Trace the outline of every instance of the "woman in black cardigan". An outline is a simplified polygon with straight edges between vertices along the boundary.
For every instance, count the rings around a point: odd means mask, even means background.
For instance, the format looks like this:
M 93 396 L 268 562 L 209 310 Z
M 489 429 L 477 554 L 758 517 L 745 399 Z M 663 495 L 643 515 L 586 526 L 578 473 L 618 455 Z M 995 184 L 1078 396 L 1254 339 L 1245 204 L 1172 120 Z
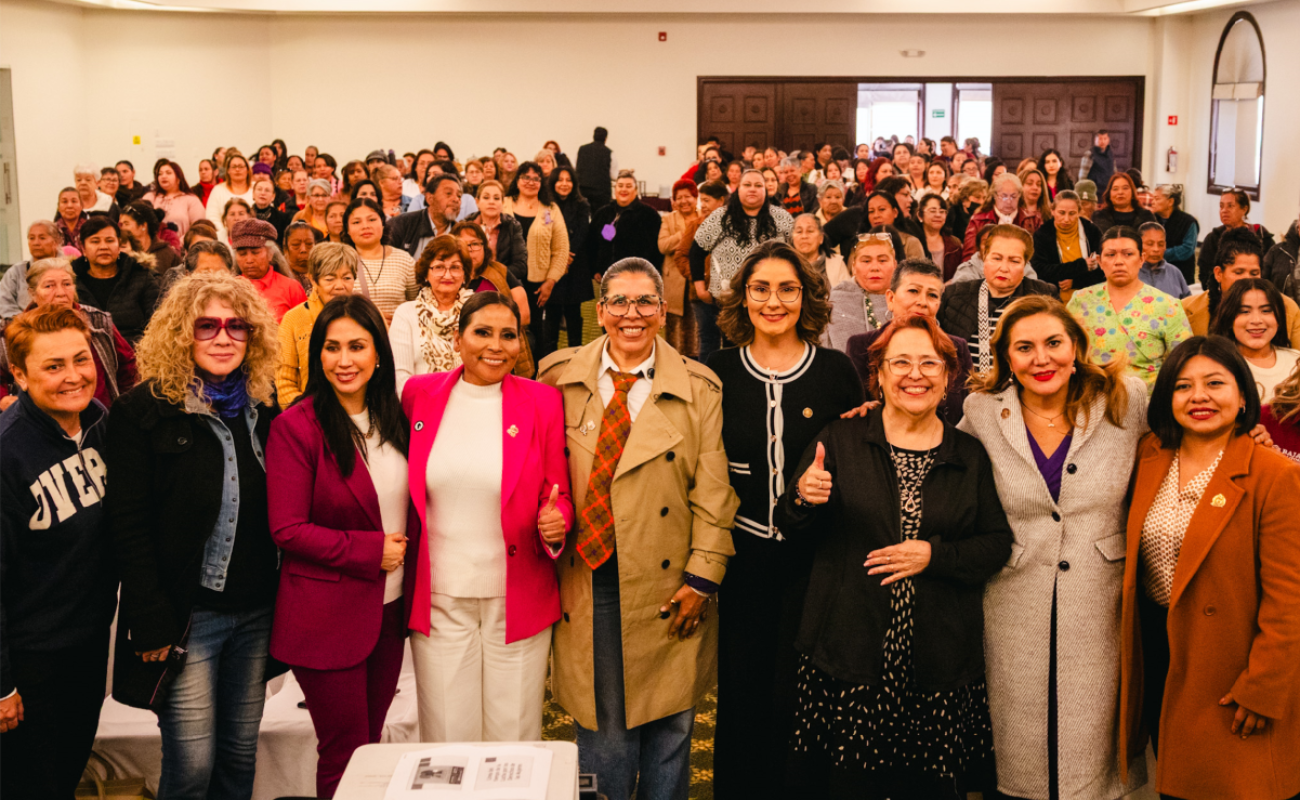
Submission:
M 775 503 L 796 476 L 795 461 L 826 425 L 862 402 L 862 385 L 848 357 L 838 350 L 818 347 L 830 313 L 829 293 L 821 274 L 784 241 L 770 239 L 748 254 L 722 298 L 718 324 L 729 340 L 741 346 L 715 351 L 707 362 L 726 387 L 722 397 L 723 439 L 729 462 L 730 483 L 741 500 L 732 537 L 737 553 L 729 560 L 726 580 L 720 589 L 718 707 L 714 762 L 714 794 L 717 800 L 749 800 L 771 796 L 801 797 L 803 776 L 786 770 L 795 701 L 794 689 L 798 660 L 794 645 L 811 567 L 810 548 L 786 540 L 773 521 Z
M 658 234 L 662 223 L 659 214 L 639 199 L 637 182 L 631 170 L 622 170 L 615 183 L 614 200 L 595 212 L 591 221 L 588 245 L 593 276 L 597 278 L 611 265 L 624 258 L 637 257 L 648 261 L 658 269 L 662 267 L 663 256 L 658 249 Z
M 910 316 L 890 324 L 871 349 L 871 385 L 884 404 L 865 418 L 832 421 L 805 453 L 797 471 L 802 476 L 780 499 L 775 522 L 789 539 L 806 541 L 814 547 L 812 574 L 796 646 L 801 654 L 794 745 L 804 777 L 827 782 L 804 794 L 834 798 L 964 798 L 967 792 L 994 789 L 992 740 L 984 679 L 982 594 L 984 583 L 1006 563 L 1014 540 L 999 500 L 988 455 L 977 441 L 943 421 L 936 412 L 956 360 L 955 346 L 929 317 Z
M 1079 197 L 1073 190 L 1063 190 L 1058 193 L 1052 208 L 1052 217 L 1033 234 L 1033 252 L 1031 263 L 1040 280 L 1058 287 L 1062 292 L 1074 291 L 1104 282 L 1105 276 L 1100 267 L 1101 230 L 1079 213 Z M 1078 248 L 1077 257 L 1063 262 L 1059 231 L 1073 229 L 1071 244 Z M 1064 286 L 1060 285 L 1066 281 L 1070 282 Z
M 588 202 L 582 195 L 577 183 L 576 171 L 571 166 L 561 165 L 554 169 L 550 178 L 551 193 L 560 208 L 569 236 L 570 260 L 566 274 L 555 284 L 545 310 L 545 326 L 546 352 L 553 352 L 557 349 L 561 320 L 565 323 L 569 347 L 581 346 L 583 342 L 583 329 L 582 304 L 595 297 L 587 248 L 591 221 L 591 210 Z
M 123 703 L 156 711 L 163 738 L 159 797 L 248 797 L 252 793 L 259 728 L 264 700 L 272 613 L 278 580 L 278 554 L 269 529 L 264 448 L 275 411 L 270 402 L 279 350 L 274 318 L 252 283 L 224 273 L 204 272 L 176 282 L 155 315 L 136 351 L 142 383 L 116 401 L 107 427 L 106 462 L 113 481 L 107 509 L 121 580 L 121 605 L 115 649 L 113 696 Z

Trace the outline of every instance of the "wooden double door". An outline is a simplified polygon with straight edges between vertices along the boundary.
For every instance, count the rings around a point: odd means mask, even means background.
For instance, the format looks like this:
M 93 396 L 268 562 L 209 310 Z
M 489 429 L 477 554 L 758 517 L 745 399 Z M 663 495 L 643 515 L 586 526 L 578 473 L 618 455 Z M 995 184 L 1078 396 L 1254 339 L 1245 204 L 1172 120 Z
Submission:
M 1141 166 L 1143 78 L 1038 82 L 993 81 L 993 114 L 992 141 L 988 152 L 1004 161 L 1012 171 L 1023 158 L 1039 158 L 1046 149 L 1055 149 L 1064 154 L 1071 176 L 1077 178 L 1080 162 L 1090 149 L 1096 132 L 1104 128 L 1109 134 L 1117 171 Z
M 815 144 L 826 142 L 852 151 L 856 133 L 857 81 L 739 80 L 701 78 L 699 87 L 697 120 L 699 137 L 718 135 L 724 149 L 738 155 L 748 144 L 763 149 L 771 145 L 787 152 L 811 149 Z

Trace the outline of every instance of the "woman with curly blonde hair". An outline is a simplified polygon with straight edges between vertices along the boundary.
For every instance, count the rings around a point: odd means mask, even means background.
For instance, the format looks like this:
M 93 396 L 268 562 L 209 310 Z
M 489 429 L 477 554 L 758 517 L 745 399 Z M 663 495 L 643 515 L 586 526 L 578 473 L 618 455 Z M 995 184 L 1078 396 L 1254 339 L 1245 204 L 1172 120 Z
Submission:
M 278 579 L 278 553 L 270 533 L 264 448 L 276 410 L 272 404 L 273 380 L 279 352 L 274 318 L 253 284 L 221 272 L 201 272 L 176 282 L 150 322 L 136 352 L 141 383 L 117 400 L 107 428 L 106 460 L 115 475 L 113 501 L 107 509 L 122 583 L 113 695 L 121 702 L 156 712 L 162 737 L 162 768 L 158 791 L 161 797 L 204 796 L 212 786 L 224 797 L 248 797 L 252 794 L 259 727 L 263 708 L 272 615 Z

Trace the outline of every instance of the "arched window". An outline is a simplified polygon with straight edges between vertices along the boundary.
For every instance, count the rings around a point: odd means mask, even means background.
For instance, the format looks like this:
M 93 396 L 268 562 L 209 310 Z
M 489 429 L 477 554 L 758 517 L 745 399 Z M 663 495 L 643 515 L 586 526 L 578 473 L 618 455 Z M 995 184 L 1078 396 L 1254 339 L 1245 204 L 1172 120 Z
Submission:
M 1262 34 L 1254 17 L 1249 12 L 1239 11 L 1232 16 L 1222 34 L 1216 55 L 1214 73 L 1208 192 L 1219 193 L 1233 187 L 1245 190 L 1250 197 L 1258 200 L 1261 169 L 1266 66 Z

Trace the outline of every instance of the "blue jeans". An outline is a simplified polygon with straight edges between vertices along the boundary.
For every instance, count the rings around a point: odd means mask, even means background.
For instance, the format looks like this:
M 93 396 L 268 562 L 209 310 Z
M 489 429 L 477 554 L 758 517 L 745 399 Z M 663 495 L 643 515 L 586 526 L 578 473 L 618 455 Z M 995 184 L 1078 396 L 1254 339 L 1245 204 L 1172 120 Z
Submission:
M 246 800 L 252 796 L 259 731 L 265 699 L 265 677 L 273 612 L 269 607 L 254 611 L 233 613 L 198 610 L 193 611 L 186 664 L 170 689 L 158 719 L 162 738 L 162 767 L 158 791 L 159 800 Z
M 698 361 L 703 364 L 707 364 L 708 357 L 722 347 L 722 335 L 717 324 L 719 310 L 716 297 L 714 304 L 710 304 L 702 302 L 695 302 L 690 305 L 696 316 L 699 345 Z
M 691 739 L 694 719 L 694 708 L 630 729 L 626 727 L 622 646 L 617 557 L 613 556 L 593 573 L 593 617 L 594 675 L 598 731 L 590 731 L 576 724 L 580 772 L 597 774 L 598 790 L 610 800 L 629 800 L 635 787 L 638 800 L 685 800 L 689 796 Z

